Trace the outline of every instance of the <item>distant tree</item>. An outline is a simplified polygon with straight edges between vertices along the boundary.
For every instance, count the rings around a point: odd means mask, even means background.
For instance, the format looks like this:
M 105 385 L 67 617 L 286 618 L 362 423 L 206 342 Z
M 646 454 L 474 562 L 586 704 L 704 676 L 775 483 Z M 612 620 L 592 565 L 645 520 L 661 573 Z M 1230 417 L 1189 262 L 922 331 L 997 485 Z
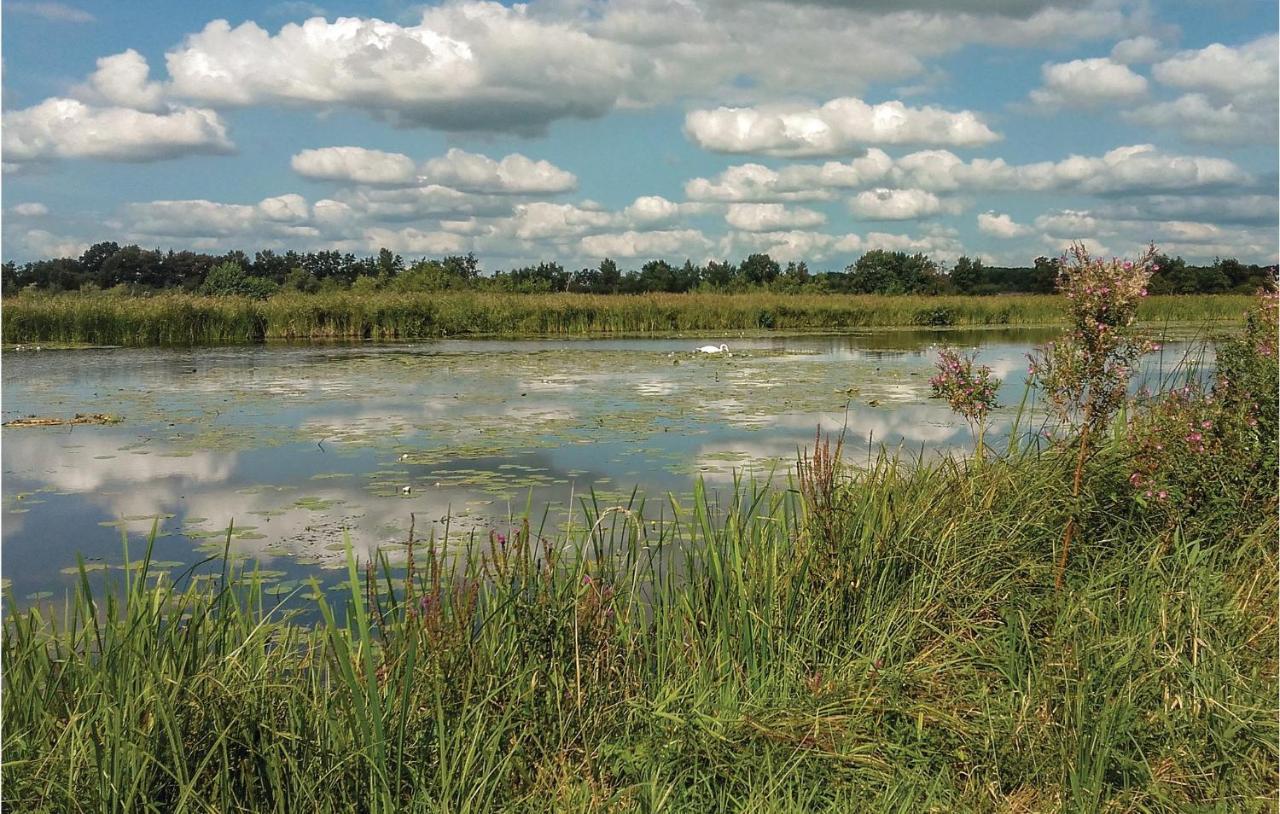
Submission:
M 640 272 L 640 282 L 641 290 L 647 292 L 674 292 L 680 290 L 677 281 L 676 271 L 666 260 L 651 260 L 642 266 Z
M 619 289 L 621 282 L 622 275 L 615 261 L 609 258 L 605 258 L 600 263 L 598 268 L 600 275 L 600 283 L 603 293 L 616 293 Z
M 1230 277 L 1216 264 L 1212 266 L 1195 268 L 1194 284 L 1196 293 L 1222 293 L 1228 291 L 1231 287 Z
M 232 263 L 238 266 L 247 273 L 251 270 L 253 263 L 244 251 L 237 249 L 228 252 L 217 259 L 219 264 L 228 263 Z
M 289 258 L 277 254 L 269 249 L 256 252 L 252 264 L 245 269 L 252 276 L 268 279 L 281 284 L 292 267 Z
M 404 262 L 400 255 L 395 254 L 385 247 L 379 250 L 376 266 L 378 275 L 395 276 L 404 270 Z
M 1032 293 L 1052 293 L 1056 290 L 1061 262 L 1059 258 L 1049 258 L 1043 256 L 1035 258 L 1029 288 Z
M 319 281 L 304 268 L 298 266 L 288 272 L 283 283 L 282 287 L 288 290 L 297 291 L 305 293 L 313 293 L 319 289 Z
M 1153 259 L 1157 269 L 1152 276 L 1149 285 L 1150 293 L 1157 294 L 1190 293 L 1181 289 L 1194 286 L 1187 278 L 1185 263 L 1181 258 L 1173 258 L 1163 254 L 1159 254 Z
M 567 290 L 570 276 L 557 262 L 543 262 L 535 266 L 529 266 L 513 269 L 505 274 L 497 275 L 503 288 L 513 291 L 532 293 L 541 292 L 561 292 Z
M 161 274 L 163 288 L 179 288 L 189 291 L 195 290 L 217 262 L 212 255 L 195 253 L 189 251 L 175 252 L 171 250 L 161 261 Z
M 969 258 L 968 256 L 961 256 L 956 262 L 950 274 L 950 282 L 957 292 L 966 294 L 972 293 L 985 282 L 984 267 L 980 259 Z
M 130 245 L 120 249 L 102 262 L 93 282 L 105 289 L 123 285 L 127 286 L 160 287 L 165 283 L 163 271 L 163 256 L 157 251 L 142 250 L 138 245 Z
M 18 270 L 15 262 L 11 260 L 3 263 L 0 267 L 0 295 L 7 296 L 17 292 L 20 286 L 18 278 Z
M 873 250 L 867 252 L 846 270 L 849 275 L 851 289 L 858 293 L 868 293 L 889 294 L 904 293 L 901 289 L 898 272 L 898 259 L 893 252 L 882 250 Z
M 470 282 L 480 277 L 480 268 L 478 260 L 474 253 L 469 253 L 465 255 L 450 255 L 443 258 L 440 262 L 442 267 L 447 275 L 463 282 Z
M 380 274 L 374 275 L 366 274 L 357 277 L 351 284 L 350 289 L 353 293 L 370 293 L 380 290 L 390 283 L 393 278 L 386 274 Z
M 781 271 L 779 264 L 767 254 L 757 253 L 749 256 L 740 264 L 739 273 L 746 282 L 751 285 L 767 285 L 773 282 L 779 275 Z
M 413 263 L 408 270 L 400 273 L 392 279 L 392 287 L 398 290 L 454 290 L 474 287 L 479 278 L 479 264 L 474 254 L 468 254 L 464 256 L 454 255 L 447 256 L 440 260 L 423 260 Z
M 96 279 L 103 263 L 111 256 L 120 250 L 118 243 L 112 241 L 95 243 L 85 250 L 79 259 L 79 265 L 84 274 L 91 279 Z
M 578 293 L 603 293 L 602 275 L 599 269 L 587 268 L 582 268 L 572 274 L 569 285 L 569 290 Z
M 703 280 L 708 286 L 717 290 L 724 290 L 729 288 L 733 283 L 738 271 L 735 266 L 727 261 L 711 261 L 706 265 L 703 275 Z
M 843 271 L 828 271 L 814 275 L 812 285 L 817 290 L 829 293 L 849 293 L 853 292 L 851 275 L 848 270 Z M 850 265 L 849 269 L 854 268 Z
M 301 267 L 319 282 L 332 278 L 338 277 L 341 271 L 342 261 L 342 255 L 335 251 L 320 251 L 306 253 L 301 260 Z
M 941 289 L 943 280 L 936 264 L 924 254 L 909 255 L 904 252 L 894 252 L 878 249 L 866 252 L 856 263 L 848 268 L 851 289 L 859 293 L 872 293 L 893 295 L 935 293 Z
M 781 289 L 787 291 L 799 291 L 803 289 L 810 283 L 812 278 L 806 263 L 802 261 L 793 261 L 788 262 L 777 282 Z
M 239 295 L 263 299 L 269 296 L 277 290 L 277 285 L 272 281 L 248 275 L 238 263 L 224 261 L 211 269 L 199 289 L 199 293 L 217 296 Z
M 25 264 L 17 273 L 17 280 L 20 287 L 24 288 L 28 287 L 52 291 L 65 291 L 81 289 L 89 280 L 78 260 L 71 258 L 58 258 Z

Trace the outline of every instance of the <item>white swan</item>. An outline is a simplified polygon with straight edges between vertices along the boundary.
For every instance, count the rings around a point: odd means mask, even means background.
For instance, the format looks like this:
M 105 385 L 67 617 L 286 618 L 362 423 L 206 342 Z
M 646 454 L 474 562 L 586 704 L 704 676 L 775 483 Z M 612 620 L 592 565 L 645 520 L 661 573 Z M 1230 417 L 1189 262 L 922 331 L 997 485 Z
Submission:
M 706 345 L 696 348 L 696 352 L 706 353 L 710 354 L 727 353 L 729 349 L 724 343 L 718 346 L 712 345 Z

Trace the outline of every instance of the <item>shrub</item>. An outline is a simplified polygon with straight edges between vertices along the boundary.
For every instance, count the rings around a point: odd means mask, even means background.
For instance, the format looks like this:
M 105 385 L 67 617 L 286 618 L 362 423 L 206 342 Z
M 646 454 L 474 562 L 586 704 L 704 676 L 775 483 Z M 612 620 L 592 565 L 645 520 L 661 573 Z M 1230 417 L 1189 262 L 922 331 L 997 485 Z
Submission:
M 1155 397 L 1131 421 L 1127 430 L 1133 449 L 1133 465 L 1129 480 L 1139 504 L 1164 506 L 1167 512 L 1182 517 L 1197 513 L 1216 515 L 1219 509 L 1234 510 L 1239 506 L 1216 507 L 1222 499 L 1238 502 L 1238 494 L 1262 498 L 1275 494 L 1278 426 L 1277 407 L 1280 391 L 1277 369 L 1277 296 L 1273 293 L 1263 293 L 1247 320 L 1244 334 L 1219 344 L 1217 375 L 1211 389 L 1194 382 Z
M 1058 266 L 1057 286 L 1067 299 L 1070 330 L 1065 337 L 1032 355 L 1030 372 L 1041 387 L 1050 408 L 1062 423 L 1076 430 L 1077 453 L 1071 495 L 1073 510 L 1064 531 L 1055 586 L 1062 586 L 1070 546 L 1077 522 L 1084 470 L 1105 428 L 1128 398 L 1128 386 L 1139 358 L 1149 350 L 1150 344 L 1139 337 L 1134 327 L 1140 302 L 1147 296 L 1147 285 L 1156 268 L 1154 245 L 1135 262 L 1113 258 L 1109 260 L 1093 259 L 1083 245 L 1076 242 Z
M 245 296 L 257 299 L 264 299 L 277 292 L 279 286 L 273 281 L 248 275 L 239 264 L 230 261 L 212 267 L 199 288 L 199 293 L 220 296 Z
M 921 326 L 952 326 L 955 322 L 955 314 L 951 309 L 943 307 L 936 307 L 918 310 L 913 317 L 913 324 Z
M 963 416 L 976 436 L 979 456 L 983 454 L 983 440 L 986 418 L 991 409 L 998 406 L 996 396 L 1001 380 L 992 376 L 992 370 L 984 365 L 974 367 L 975 355 L 964 355 L 953 349 L 947 348 L 942 350 L 937 364 L 938 372 L 930 381 L 933 398 L 945 398 L 953 411 Z

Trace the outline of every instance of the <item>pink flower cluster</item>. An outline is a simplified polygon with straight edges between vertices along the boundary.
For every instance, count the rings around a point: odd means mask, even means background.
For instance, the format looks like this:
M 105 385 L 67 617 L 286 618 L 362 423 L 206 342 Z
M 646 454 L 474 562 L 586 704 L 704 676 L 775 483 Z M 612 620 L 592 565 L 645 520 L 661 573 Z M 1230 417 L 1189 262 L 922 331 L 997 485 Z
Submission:
M 1147 295 L 1147 285 L 1156 268 L 1154 246 L 1136 260 L 1093 259 L 1082 245 L 1076 243 L 1060 263 L 1057 284 L 1067 299 L 1071 328 L 1064 341 L 1048 345 L 1032 358 L 1030 372 L 1043 387 L 1048 401 L 1061 420 L 1095 431 L 1101 429 L 1124 402 L 1139 358 L 1157 346 L 1138 337 L 1133 329 L 1140 301 Z
M 947 400 L 952 410 L 961 415 L 972 425 L 982 423 L 992 408 L 998 406 L 996 395 L 1001 380 L 992 376 L 991 369 L 984 365 L 974 366 L 974 355 L 964 355 L 953 349 L 948 348 L 941 350 L 937 364 L 938 372 L 930 380 L 933 398 L 942 398 Z

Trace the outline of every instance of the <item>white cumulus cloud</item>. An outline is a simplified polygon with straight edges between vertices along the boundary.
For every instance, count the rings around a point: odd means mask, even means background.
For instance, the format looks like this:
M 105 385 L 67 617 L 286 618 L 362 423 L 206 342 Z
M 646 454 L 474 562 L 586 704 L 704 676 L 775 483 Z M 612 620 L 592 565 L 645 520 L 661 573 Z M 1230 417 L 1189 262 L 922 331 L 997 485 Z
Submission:
M 878 188 L 862 192 L 850 200 L 849 205 L 850 211 L 856 216 L 865 220 L 908 220 L 925 218 L 945 212 L 958 212 L 958 206 L 952 201 L 945 202 L 933 193 L 920 189 L 902 189 Z
M 1086 211 L 1061 210 L 1054 212 L 1046 213 L 1036 217 L 1034 221 L 1035 228 L 1052 237 L 1072 239 L 1097 236 L 1108 232 L 1092 214 Z
M 892 175 L 900 183 L 936 191 L 948 191 L 961 189 L 1042 192 L 1067 191 L 1099 195 L 1133 194 L 1235 187 L 1252 183 L 1252 177 L 1230 160 L 1213 157 L 1175 154 L 1162 151 L 1149 144 L 1118 147 L 1100 156 L 1071 155 L 1062 160 L 1010 165 L 1002 159 L 976 159 L 966 162 L 948 151 L 925 151 L 911 154 L 896 161 Z
M 371 252 L 384 248 L 397 252 L 416 255 L 439 255 L 464 253 L 471 245 L 465 237 L 452 233 L 441 231 L 426 231 L 415 228 L 391 229 L 380 227 L 370 227 L 362 232 L 360 237 L 355 243 L 361 250 Z
M 587 208 L 573 204 L 563 204 L 539 201 L 517 206 L 512 217 L 500 226 L 503 231 L 523 240 L 569 237 L 604 230 L 616 225 L 617 219 L 613 213 L 600 209 Z
M 162 110 L 164 106 L 164 89 L 162 83 L 149 80 L 149 66 L 144 57 L 132 48 L 124 52 L 97 59 L 95 72 L 89 76 L 87 84 L 81 91 L 91 101 L 122 107 L 154 112 Z
M 1216 43 L 1198 50 L 1184 51 L 1153 66 L 1153 76 L 1163 84 L 1183 89 L 1213 92 L 1232 96 L 1246 92 L 1275 93 L 1278 79 L 1277 62 L 1280 37 L 1267 35 L 1237 48 Z
M 18 239 L 28 256 L 40 258 L 80 257 L 90 245 L 88 241 L 74 237 L 58 235 L 42 229 L 33 229 L 25 232 Z
M 1029 227 L 1016 223 L 1010 215 L 988 211 L 977 215 L 977 224 L 980 232 L 1004 239 L 1009 239 L 1026 236 L 1032 232 Z
M 126 205 L 124 210 L 127 229 L 134 234 L 168 237 L 210 238 L 261 235 L 307 238 L 316 236 L 316 230 L 310 226 L 311 211 L 304 198 L 294 193 L 265 199 L 255 205 L 220 203 L 202 199 L 186 200 L 160 200 Z
M 415 162 L 406 155 L 352 146 L 338 146 L 304 150 L 291 157 L 291 168 L 302 177 L 320 180 L 332 180 L 371 185 L 389 185 L 412 184 L 417 176 Z
M 663 197 L 650 195 L 638 197 L 620 213 L 622 222 L 633 228 L 651 229 L 657 226 L 668 226 L 686 217 L 703 214 L 714 209 L 714 205 L 692 202 L 674 202 Z
M 641 231 L 630 230 L 620 233 L 609 233 L 584 236 L 580 242 L 581 251 L 584 256 L 593 257 L 648 258 L 661 257 L 676 259 L 698 256 L 708 250 L 712 244 L 700 231 L 692 229 Z
M 1262 143 L 1274 142 L 1280 110 L 1277 87 L 1280 82 L 1280 37 L 1269 35 L 1237 47 L 1216 43 L 1201 49 L 1182 52 L 1153 66 L 1152 75 L 1162 84 L 1185 92 L 1173 99 L 1151 103 L 1126 113 L 1126 118 L 1135 123 L 1168 130 L 1189 141 L 1213 144 Z
M 94 107 L 74 99 L 52 97 L 35 106 L 4 113 L 1 137 L 6 163 L 63 158 L 87 158 L 139 162 L 160 160 L 195 154 L 225 154 L 234 151 L 224 124 L 215 111 L 181 106 L 160 114 L 119 107 Z
M 166 56 L 175 94 L 217 105 L 302 104 L 317 106 L 341 105 L 366 110 L 408 126 L 429 126 L 449 131 L 502 130 L 535 133 L 558 118 L 599 116 L 613 107 L 632 66 L 614 44 L 597 39 L 568 23 L 536 19 L 525 6 L 507 7 L 498 3 L 470 2 L 426 9 L 419 25 L 405 26 L 376 19 L 341 17 L 331 22 L 317 16 L 300 24 L 288 23 L 273 35 L 252 21 L 233 27 L 225 20 L 214 20 Z
M 1044 108 L 1073 107 L 1089 108 L 1104 104 L 1128 102 L 1141 98 L 1147 93 L 1148 80 L 1124 65 L 1107 58 L 1073 60 L 1065 63 L 1047 64 L 1042 68 L 1043 86 L 1030 92 L 1032 103 Z
M 856 188 L 879 182 L 886 178 L 895 163 L 883 150 L 872 148 L 865 155 L 846 162 L 829 161 L 819 165 L 795 164 L 776 170 L 754 163 L 730 167 L 714 179 L 692 178 L 685 186 L 686 196 L 693 200 L 737 202 L 760 202 L 802 200 L 828 200 L 834 197 L 833 190 Z
M 730 204 L 725 217 L 726 222 L 735 229 L 753 232 L 773 232 L 792 229 L 806 229 L 826 223 L 827 217 L 820 212 L 802 207 L 789 208 L 781 204 L 771 203 Z
M 24 217 L 40 217 L 48 214 L 49 210 L 44 204 L 38 203 L 21 203 L 12 207 L 11 211 L 16 215 Z
M 1139 36 L 1122 40 L 1113 47 L 1110 56 L 1113 61 L 1124 64 L 1134 64 L 1151 62 L 1161 53 L 1163 47 L 1159 40 L 1147 35 Z
M 1119 147 L 1099 156 L 1072 155 L 1060 160 L 1013 165 L 1000 158 L 964 160 L 948 150 L 922 150 L 893 159 L 877 149 L 847 163 L 793 164 L 778 170 L 754 163 L 731 166 L 713 178 L 693 178 L 684 185 L 687 198 L 699 201 L 756 202 L 822 201 L 834 199 L 837 190 L 896 188 L 937 192 L 980 191 L 1067 192 L 1100 195 L 1130 195 L 1233 188 L 1253 184 L 1251 175 L 1228 159 L 1165 152 L 1149 144 Z M 952 211 L 956 205 L 940 200 L 941 210 Z M 865 206 L 877 206 L 870 195 L 864 198 Z
M 685 129 L 690 138 L 701 147 L 718 152 L 798 157 L 846 154 L 873 144 L 911 144 L 971 147 L 988 144 L 1000 138 L 972 111 L 949 111 L 934 107 L 909 107 L 897 100 L 872 105 L 855 97 L 836 98 L 816 108 L 761 107 L 696 110 L 686 115 Z
M 551 194 L 571 191 L 577 187 L 577 179 L 574 174 L 564 170 L 545 160 L 534 160 L 518 153 L 508 155 L 499 160 L 453 148 L 445 156 L 429 160 L 422 165 L 422 172 L 428 182 L 439 184 L 468 192 L 499 194 Z

